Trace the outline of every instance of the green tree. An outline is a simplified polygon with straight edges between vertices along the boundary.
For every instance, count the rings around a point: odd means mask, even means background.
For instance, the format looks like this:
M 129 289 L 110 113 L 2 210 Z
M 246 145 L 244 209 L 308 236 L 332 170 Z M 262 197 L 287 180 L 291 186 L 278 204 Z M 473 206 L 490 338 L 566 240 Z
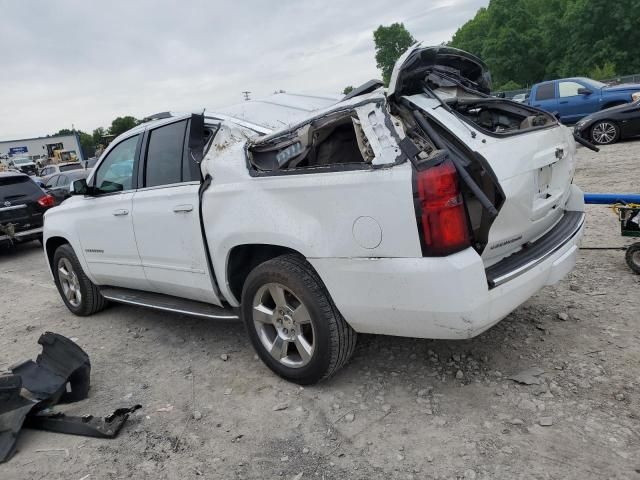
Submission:
M 592 69 L 589 74 L 589 77 L 598 80 L 606 80 L 611 79 L 616 76 L 617 71 L 614 63 L 610 62 L 606 62 L 603 66 L 597 66 Z
M 637 9 L 639 0 L 622 0 L 606 3 L 589 0 L 490 0 L 489 5 L 479 10 L 473 19 L 460 27 L 451 40 L 450 45 L 470 52 L 484 59 L 492 73 L 494 84 L 499 85 L 512 81 L 521 85 L 526 85 L 548 79 L 586 75 L 609 77 L 640 72 L 640 29 L 635 27 L 635 16 L 631 13 Z
M 342 93 L 345 95 L 347 95 L 353 91 L 354 87 L 350 85 L 345 87 Z
M 82 149 L 84 159 L 92 157 L 95 153 L 95 144 L 93 138 L 93 136 L 89 134 L 82 131 L 77 131 L 79 137 L 80 145 Z
M 134 117 L 130 116 L 125 116 L 123 117 L 118 117 L 112 121 L 109 131 L 110 134 L 117 136 L 127 131 L 136 126 L 139 122 Z
M 516 90 L 523 89 L 521 85 L 513 81 L 510 81 L 494 89 L 497 91 L 505 91 Z
M 57 136 L 72 135 L 74 132 L 70 129 L 65 129 L 67 128 L 63 129 L 62 129 L 52 135 L 53 136 Z
M 100 144 L 105 143 L 104 142 L 103 138 L 106 133 L 106 131 L 103 127 L 99 127 L 95 129 L 94 129 L 92 133 L 92 135 L 93 141 L 96 146 Z
M 373 32 L 376 53 L 375 57 L 378 69 L 380 69 L 382 73 L 384 83 L 388 86 L 394 65 L 397 59 L 416 41 L 402 23 L 395 23 L 386 27 L 381 25 Z

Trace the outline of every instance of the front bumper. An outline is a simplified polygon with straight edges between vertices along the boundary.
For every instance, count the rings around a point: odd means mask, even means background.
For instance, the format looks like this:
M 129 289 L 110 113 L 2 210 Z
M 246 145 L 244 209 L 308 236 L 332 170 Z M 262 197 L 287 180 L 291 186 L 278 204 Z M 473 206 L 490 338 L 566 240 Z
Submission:
M 555 284 L 573 269 L 577 260 L 578 247 L 584 231 L 583 221 L 575 232 L 555 245 L 550 253 L 506 281 L 490 288 L 487 272 L 480 256 L 471 248 L 450 256 L 438 258 L 347 258 L 309 259 L 327 287 L 336 305 L 346 320 L 357 332 L 437 339 L 464 339 L 476 336 L 493 326 L 545 286 Z

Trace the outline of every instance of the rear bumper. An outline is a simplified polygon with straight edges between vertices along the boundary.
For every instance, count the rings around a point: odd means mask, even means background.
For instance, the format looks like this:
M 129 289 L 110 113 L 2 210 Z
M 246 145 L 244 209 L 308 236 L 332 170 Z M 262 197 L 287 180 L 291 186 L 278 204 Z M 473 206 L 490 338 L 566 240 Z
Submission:
M 515 276 L 491 288 L 483 262 L 479 255 L 472 248 L 443 258 L 386 258 L 382 259 L 352 258 L 309 259 L 323 280 L 338 308 L 349 324 L 358 332 L 423 338 L 462 339 L 474 337 L 497 323 L 545 286 L 556 283 L 572 270 L 576 262 L 579 243 L 583 234 L 585 222 L 581 222 L 573 234 L 564 238 L 545 255 Z
M 35 239 L 41 236 L 43 231 L 43 227 L 39 227 L 33 229 L 22 231 L 17 232 L 11 237 L 7 235 L 0 235 L 0 243 L 8 242 L 14 240 L 22 241 L 31 240 Z

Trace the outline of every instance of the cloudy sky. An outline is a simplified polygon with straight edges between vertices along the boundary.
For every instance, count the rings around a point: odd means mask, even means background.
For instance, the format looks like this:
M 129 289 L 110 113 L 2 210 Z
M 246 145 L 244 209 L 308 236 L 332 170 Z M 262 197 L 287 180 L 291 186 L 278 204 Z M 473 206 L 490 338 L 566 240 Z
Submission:
M 371 78 L 381 78 L 375 66 L 372 31 L 380 24 L 403 22 L 416 39 L 433 45 L 449 40 L 457 28 L 473 16 L 489 0 L 217 0 L 111 0 L 107 2 L 80 0 L 0 0 L 0 139 L 15 139 L 50 134 L 62 128 L 75 128 L 90 132 L 98 126 L 108 126 L 115 116 L 130 115 L 140 118 L 152 113 L 168 110 L 193 110 L 205 107 L 209 110 L 242 101 L 242 90 L 250 90 L 254 98 L 265 96 L 278 89 L 294 92 L 317 93 L 337 93 L 347 85 L 357 85 Z

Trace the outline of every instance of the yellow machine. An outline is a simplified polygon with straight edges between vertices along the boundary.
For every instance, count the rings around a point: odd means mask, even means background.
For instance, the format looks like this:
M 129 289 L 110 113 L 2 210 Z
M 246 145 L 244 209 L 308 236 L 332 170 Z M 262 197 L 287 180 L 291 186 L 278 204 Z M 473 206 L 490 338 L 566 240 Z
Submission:
M 79 160 L 75 151 L 75 150 L 53 150 L 53 163 L 74 162 Z

